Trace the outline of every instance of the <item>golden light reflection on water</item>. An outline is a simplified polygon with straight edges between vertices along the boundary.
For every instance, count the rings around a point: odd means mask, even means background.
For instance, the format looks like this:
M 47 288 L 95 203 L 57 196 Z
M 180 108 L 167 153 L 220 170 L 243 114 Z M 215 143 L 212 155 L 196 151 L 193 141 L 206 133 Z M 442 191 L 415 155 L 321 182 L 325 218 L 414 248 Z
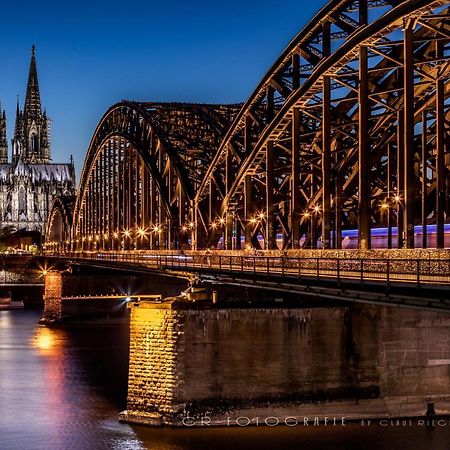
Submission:
M 37 349 L 41 354 L 48 355 L 56 355 L 59 351 L 60 343 L 60 339 L 58 339 L 58 330 L 54 330 L 44 327 L 37 327 L 31 341 L 33 347 Z
M 10 311 L 1 311 L 0 314 L 0 329 L 7 329 L 11 328 L 11 318 Z

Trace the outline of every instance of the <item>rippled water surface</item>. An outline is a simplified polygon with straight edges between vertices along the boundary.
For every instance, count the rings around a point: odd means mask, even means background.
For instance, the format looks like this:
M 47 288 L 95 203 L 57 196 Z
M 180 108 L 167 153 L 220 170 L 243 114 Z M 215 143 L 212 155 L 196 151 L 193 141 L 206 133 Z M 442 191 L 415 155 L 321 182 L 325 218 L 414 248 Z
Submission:
M 117 413 L 125 407 L 128 346 L 127 327 L 81 327 L 69 329 L 49 329 L 38 326 L 39 311 L 2 311 L 0 315 L 0 450 L 127 449 L 178 450 L 188 449 L 209 450 L 269 449 L 398 450 L 448 450 L 450 446 L 450 425 L 431 428 L 398 425 L 362 427 L 357 423 L 341 427 L 299 427 L 196 429 L 152 429 L 118 424 Z

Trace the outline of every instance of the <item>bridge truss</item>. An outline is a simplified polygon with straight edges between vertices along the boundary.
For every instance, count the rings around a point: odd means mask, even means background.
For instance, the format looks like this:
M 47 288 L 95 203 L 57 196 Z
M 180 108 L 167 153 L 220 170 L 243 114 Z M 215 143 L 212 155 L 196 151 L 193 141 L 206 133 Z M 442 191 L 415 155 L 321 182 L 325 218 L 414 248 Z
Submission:
M 232 105 L 157 104 L 153 103 L 120 102 L 107 111 L 97 128 L 91 142 L 82 172 L 74 213 L 71 242 L 78 249 L 101 248 L 105 249 L 160 248 L 178 247 L 187 242 L 193 229 L 191 213 L 195 193 L 222 137 L 239 107 Z
M 444 246 L 444 224 L 449 216 L 450 122 L 449 78 L 450 52 L 450 0 L 331 0 L 290 43 L 243 106 L 160 104 L 123 102 L 114 106 L 105 114 L 93 137 L 84 166 L 77 198 L 71 235 L 66 238 L 72 249 L 161 248 L 188 246 L 199 249 L 222 244 L 228 249 L 241 249 L 241 235 L 246 247 L 271 249 L 308 247 L 341 248 L 344 230 L 357 229 L 359 248 L 371 248 L 371 229 L 386 227 L 387 247 Z M 435 242 L 428 242 L 427 227 L 435 224 Z M 422 226 L 422 240 L 415 243 L 414 226 Z

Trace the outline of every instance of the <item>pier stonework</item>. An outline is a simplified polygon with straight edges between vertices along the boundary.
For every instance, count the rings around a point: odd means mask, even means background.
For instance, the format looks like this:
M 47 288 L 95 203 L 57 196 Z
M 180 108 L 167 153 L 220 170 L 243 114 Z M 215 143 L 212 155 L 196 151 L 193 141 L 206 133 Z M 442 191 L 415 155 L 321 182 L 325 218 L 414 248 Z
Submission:
M 45 275 L 44 298 L 44 305 L 43 322 L 54 321 L 60 321 L 62 318 L 62 300 L 63 278 L 63 274 L 58 271 L 50 271 Z
M 376 362 L 378 349 L 369 343 L 357 346 L 358 358 L 353 354 L 355 350 L 346 350 L 350 337 L 341 329 L 348 311 L 344 309 L 321 310 L 278 308 L 218 308 L 171 301 L 162 303 L 141 302 L 131 306 L 130 339 L 130 360 L 127 411 L 121 414 L 121 420 L 152 425 L 187 425 L 202 418 L 205 414 L 217 424 L 234 411 L 267 409 L 267 405 L 300 401 L 307 399 L 369 397 L 378 395 Z M 368 330 L 354 329 L 353 336 L 360 342 L 365 341 L 357 335 Z
M 184 353 L 185 339 L 185 312 L 173 309 L 171 303 L 155 304 L 148 302 L 142 302 L 131 306 L 130 331 L 130 363 L 128 385 L 127 411 L 120 417 L 129 421 L 154 425 L 159 425 L 181 413 L 183 409 L 182 399 L 183 383 L 181 366 Z
M 217 308 L 211 305 L 200 306 L 172 300 L 160 303 L 140 302 L 131 306 L 130 360 L 127 410 L 120 414 L 121 421 L 151 425 L 189 426 L 196 425 L 231 425 L 241 417 L 249 418 L 274 416 L 281 421 L 286 417 L 327 416 L 353 418 L 411 416 L 423 416 L 430 401 L 438 414 L 450 412 L 449 388 L 450 342 L 439 337 L 437 349 L 433 331 L 438 330 L 437 336 L 443 335 L 448 324 L 445 314 L 430 313 L 425 321 L 422 312 L 366 306 L 327 308 Z M 420 330 L 409 340 L 418 321 Z M 415 350 L 420 350 L 420 357 L 414 357 Z

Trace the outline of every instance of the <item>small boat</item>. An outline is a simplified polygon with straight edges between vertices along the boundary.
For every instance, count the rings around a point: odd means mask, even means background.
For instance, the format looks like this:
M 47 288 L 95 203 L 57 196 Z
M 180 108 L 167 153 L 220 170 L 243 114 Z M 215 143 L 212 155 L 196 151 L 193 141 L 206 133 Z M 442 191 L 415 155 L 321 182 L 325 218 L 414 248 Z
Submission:
M 24 304 L 22 300 L 12 300 L 11 297 L 0 297 L 0 311 L 3 310 L 9 310 L 22 309 L 24 308 Z

